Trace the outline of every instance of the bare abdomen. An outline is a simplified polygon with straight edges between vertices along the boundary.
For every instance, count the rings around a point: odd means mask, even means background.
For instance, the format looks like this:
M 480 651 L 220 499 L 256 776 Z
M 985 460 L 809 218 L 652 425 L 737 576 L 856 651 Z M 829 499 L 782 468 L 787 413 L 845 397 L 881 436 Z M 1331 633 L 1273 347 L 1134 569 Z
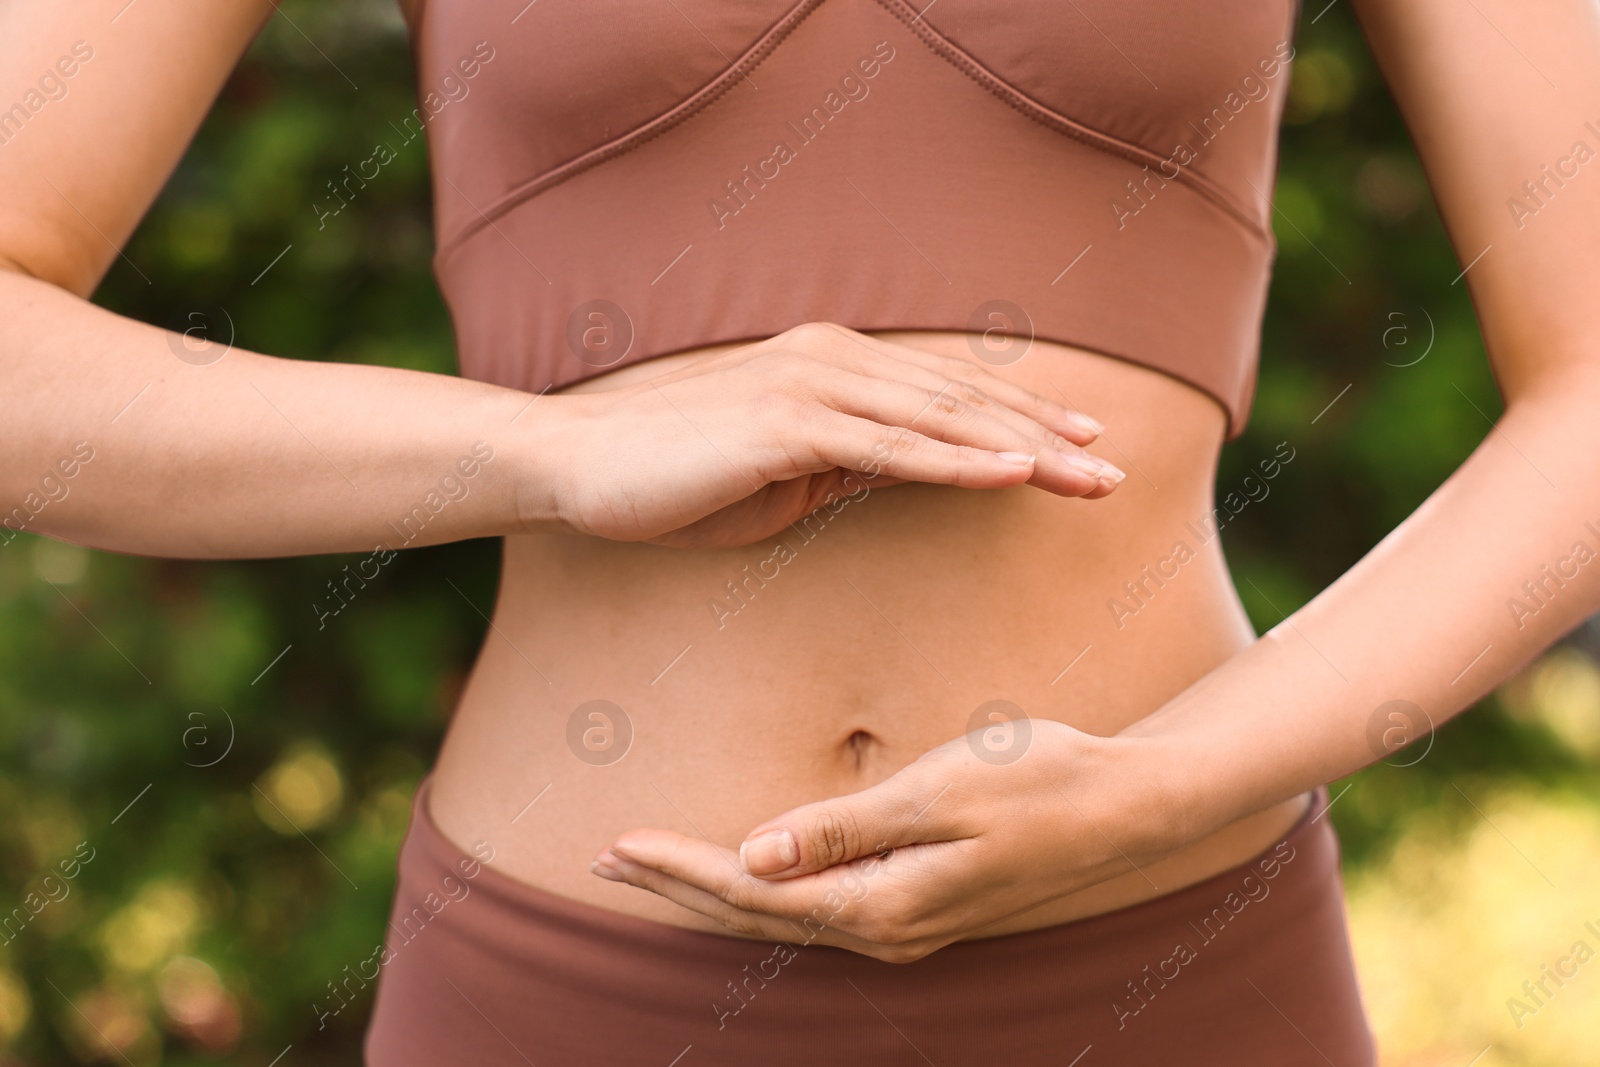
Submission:
M 633 827 L 659 825 L 735 848 L 750 827 L 791 807 L 875 785 L 929 749 L 967 732 L 989 702 L 1108 735 L 1152 711 L 1252 640 L 1208 516 L 1224 413 L 1211 399 L 1165 375 L 1038 340 L 1025 357 L 1000 372 L 1048 396 L 1064 397 L 1106 424 L 1106 435 L 1092 448 L 1129 474 L 1113 496 L 1097 501 L 1062 499 L 1029 487 L 983 492 L 920 484 L 867 490 L 775 538 L 736 550 L 690 551 L 553 533 L 508 539 L 495 621 L 441 753 L 431 798 L 436 822 L 457 843 L 491 842 L 499 870 L 553 892 L 655 920 L 718 930 L 708 921 L 643 891 L 595 878 L 587 864 L 614 836 Z M 1038 926 L 1124 905 L 1209 875 L 1252 856 L 1291 824 L 1300 808 L 1293 802 L 1246 821 L 1157 865 L 1036 909 L 1006 928 Z M 881 336 L 936 350 L 968 355 L 965 335 L 918 333 Z M 611 381 L 659 373 L 687 354 L 625 368 Z

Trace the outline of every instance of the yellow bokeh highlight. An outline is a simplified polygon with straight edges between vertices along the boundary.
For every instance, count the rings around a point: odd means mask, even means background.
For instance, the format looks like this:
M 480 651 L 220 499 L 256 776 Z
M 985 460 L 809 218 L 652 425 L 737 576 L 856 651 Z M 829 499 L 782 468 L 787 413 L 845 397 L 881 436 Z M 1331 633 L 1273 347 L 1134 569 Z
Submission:
M 322 827 L 338 813 L 343 797 L 342 776 L 326 750 L 318 745 L 306 743 L 291 747 L 259 780 L 253 793 L 254 806 L 260 818 L 271 828 L 280 833 L 293 834 Z
M 202 916 L 199 899 L 191 889 L 179 882 L 161 881 L 145 886 L 131 902 L 112 914 L 102 927 L 100 941 L 103 954 L 110 967 L 125 972 L 149 972 L 186 949 L 200 926 Z
M 1600 1030 L 1600 864 L 1600 811 L 1578 799 L 1513 791 L 1499 792 L 1463 782 L 1462 788 L 1482 812 L 1472 811 L 1468 831 L 1451 833 L 1442 809 L 1420 809 L 1409 819 L 1390 854 L 1349 875 L 1347 889 L 1352 935 L 1367 1009 L 1379 1041 L 1383 1067 L 1462 1066 L 1492 1044 L 1495 1067 L 1565 1067 L 1591 1063 L 1593 1035 Z M 1563 960 L 1571 976 L 1558 984 L 1546 975 Z M 1581 964 L 1571 957 L 1579 941 L 1597 956 Z M 1523 987 L 1532 985 L 1537 1004 Z
M 73 585 L 80 581 L 87 572 L 90 560 L 89 552 L 80 546 L 42 537 L 33 542 L 33 564 L 36 575 L 40 578 L 58 585 Z
M 1355 77 L 1348 62 L 1338 52 L 1324 49 L 1301 50 L 1294 61 L 1290 87 L 1290 96 L 1284 115 L 1285 123 L 1292 125 L 1310 122 L 1324 115 L 1335 115 L 1343 112 L 1351 102 L 1356 86 Z
M 400 841 L 409 822 L 411 811 L 411 795 L 415 788 L 413 784 L 390 786 L 372 793 L 362 802 L 358 817 L 362 836 L 375 841 L 396 842 Z
M 7 1045 L 16 1039 L 25 1029 L 31 1015 L 32 1005 L 25 983 L 11 970 L 0 969 L 0 1046 Z
M 84 823 L 81 815 L 67 800 L 47 795 L 22 797 L 12 812 L 13 823 L 28 843 L 32 866 L 44 873 L 54 870 L 59 874 L 58 862 L 73 856 L 78 843 L 84 841 Z
M 1560 648 L 1545 656 L 1502 689 L 1500 699 L 1514 717 L 1522 721 L 1541 723 L 1570 750 L 1587 759 L 1600 759 L 1600 669 L 1590 657 L 1575 648 Z

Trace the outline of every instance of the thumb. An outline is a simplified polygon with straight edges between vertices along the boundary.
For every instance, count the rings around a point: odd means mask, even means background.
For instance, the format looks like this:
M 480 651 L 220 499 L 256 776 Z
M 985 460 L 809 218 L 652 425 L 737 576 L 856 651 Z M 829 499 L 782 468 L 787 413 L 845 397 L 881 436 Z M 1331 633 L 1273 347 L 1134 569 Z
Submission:
M 749 874 L 770 878 L 789 878 L 811 873 L 897 847 L 953 837 L 952 828 L 928 810 L 947 784 L 934 783 L 915 763 L 874 787 L 846 796 L 801 806 L 752 830 L 739 848 L 742 865 Z

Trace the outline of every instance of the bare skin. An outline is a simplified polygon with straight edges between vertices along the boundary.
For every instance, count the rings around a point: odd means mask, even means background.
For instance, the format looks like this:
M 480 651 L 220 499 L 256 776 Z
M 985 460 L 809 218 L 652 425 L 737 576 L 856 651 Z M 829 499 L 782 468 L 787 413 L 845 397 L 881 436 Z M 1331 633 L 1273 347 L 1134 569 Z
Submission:
M 1210 400 L 1156 373 L 1045 343 L 1008 368 L 979 368 L 961 336 L 863 337 L 816 324 L 733 351 L 652 362 L 534 404 L 515 391 L 393 369 L 302 364 L 236 350 L 203 368 L 174 358 L 169 336 L 84 302 L 157 192 L 270 5 L 170 0 L 114 22 L 123 1 L 0 7 L 0 99 L 9 99 L 82 39 L 97 49 L 63 106 L 41 112 L 0 155 L 0 334 L 4 451 L 0 501 L 21 501 L 80 439 L 97 448 L 68 500 L 40 511 L 25 528 L 110 550 L 205 558 L 367 550 L 479 439 L 496 450 L 471 490 L 409 543 L 507 534 L 506 565 L 495 623 L 440 759 L 433 814 L 456 841 L 493 840 L 506 873 L 606 908 L 750 936 L 787 937 L 827 892 L 892 848 L 877 887 L 822 938 L 884 959 L 913 960 L 955 940 L 1061 921 L 1175 888 L 1258 852 L 1302 812 L 1306 790 L 1371 762 L 1367 720 L 1383 701 L 1408 698 L 1441 724 L 1600 605 L 1600 572 L 1583 572 L 1531 618 L 1508 619 L 1504 602 L 1600 518 L 1600 331 L 1590 310 L 1600 241 L 1600 181 L 1573 180 L 1525 226 L 1504 205 L 1600 113 L 1600 15 L 1585 0 L 1561 0 L 1529 21 L 1507 0 L 1358 5 L 1366 30 L 1413 130 L 1478 308 L 1507 409 L 1477 452 L 1411 519 L 1335 585 L 1258 641 L 1248 630 L 1213 541 L 1119 628 L 1105 605 L 1208 509 L 1223 417 Z M 870 468 L 883 476 L 719 629 L 706 601 L 769 554 L 773 537 Z M 636 730 L 633 749 L 611 766 L 586 764 L 566 742 L 571 712 L 594 698 L 622 706 Z M 997 766 L 963 737 L 979 704 L 999 697 L 1033 717 L 1027 755 Z M 1121 468 L 1083 463 L 1084 448 Z
M 957 742 L 939 747 L 875 787 L 791 810 L 754 828 L 735 851 L 656 825 L 629 830 L 596 856 L 597 875 L 645 888 L 747 934 L 782 938 L 829 899 L 850 901 L 820 940 L 903 962 L 1140 864 L 1388 754 L 1373 747 L 1369 725 L 1391 700 L 1411 701 L 1417 726 L 1442 725 L 1600 607 L 1600 571 L 1572 566 L 1582 540 L 1593 553 L 1600 511 L 1600 327 L 1589 309 L 1600 282 L 1600 182 L 1577 180 L 1578 139 L 1592 158 L 1600 115 L 1600 11 L 1580 0 L 1546 6 L 1535 20 L 1511 2 L 1423 0 L 1402 5 L 1357 0 L 1357 15 L 1413 134 L 1476 305 L 1505 408 L 1475 453 L 1413 514 L 1338 582 L 1147 717 L 1108 740 L 1050 725 L 1036 730 L 1029 757 L 998 773 Z M 1525 585 L 1567 560 L 1561 586 L 1547 580 L 1534 611 Z M 1525 182 L 1544 183 L 1532 219 Z M 910 817 L 937 795 L 943 798 L 918 821 Z M 1553 159 L 1566 180 L 1546 178 Z
M 977 705 L 997 697 L 1100 734 L 1116 732 L 1246 644 L 1250 637 L 1214 543 L 1134 635 L 1120 635 L 1105 605 L 1108 574 L 1130 576 L 1168 551 L 1184 522 L 1206 515 L 1224 415 L 1212 400 L 1160 374 L 1042 341 L 1010 367 L 975 360 L 964 335 L 906 334 L 875 340 L 830 325 L 806 325 L 764 346 L 727 346 L 652 360 L 548 397 L 388 368 L 304 364 L 240 350 L 175 357 L 173 336 L 84 303 L 158 188 L 266 8 L 209 19 L 204 63 L 160 64 L 176 14 L 117 22 L 93 5 L 74 12 L 10 11 L 8 70 L 46 69 L 77 40 L 99 42 L 73 79 L 70 106 L 40 115 L 0 158 L 8 208 L 0 217 L 0 321 L 13 463 L 0 478 L 0 499 L 22 500 L 78 439 L 96 448 L 67 501 L 20 521 L 24 528 L 111 550 L 204 558 L 365 549 L 391 543 L 414 504 L 480 442 L 494 455 L 470 478 L 471 491 L 416 533 L 415 545 L 488 534 L 510 534 L 496 622 L 447 739 L 434 786 L 434 815 L 457 841 L 496 840 L 505 873 L 597 905 L 691 926 L 713 925 L 689 909 L 592 877 L 588 861 L 617 833 L 639 823 L 672 823 L 671 793 L 723 845 L 735 845 L 753 819 L 872 784 L 964 728 Z M 1036 926 L 1172 889 L 1259 851 L 1298 811 L 1292 802 L 1173 859 L 1025 920 Z M 718 627 L 708 604 L 723 582 L 870 465 L 870 487 L 749 614 Z M 638 720 L 637 749 L 604 772 L 575 759 L 564 738 L 570 711 L 596 695 L 622 702 Z M 946 664 L 932 669 L 864 599 L 840 612 L 847 578 L 890 611 L 956 613 L 961 626 L 914 640 Z M 1084 454 L 1099 430 L 1083 411 L 1101 410 L 1120 424 L 1103 456 L 1143 468 L 1137 487 L 1125 488 L 1124 471 Z M 689 641 L 701 642 L 668 683 L 650 680 Z M 535 815 L 508 821 L 547 782 L 557 782 Z M 951 566 L 988 540 L 983 567 Z M 1067 661 L 1093 639 L 1104 643 L 1063 675 Z M 606 644 L 595 637 L 624 621 L 630 636 Z M 906 598 L 937 588 L 942 598 L 920 605 Z M 86 144 L 111 139 L 87 167 Z
M 1244 648 L 1254 637 L 1228 577 L 1218 540 L 1203 545 L 1196 532 L 1210 515 L 1213 472 L 1226 421 L 1215 401 L 1163 375 L 1047 342 L 1038 343 L 999 373 L 1036 393 L 1066 396 L 1107 423 L 1097 451 L 1133 472 L 1110 497 L 1092 502 L 1054 496 L 1030 486 L 986 492 L 922 485 L 869 490 L 822 525 L 784 531 L 744 548 L 694 551 L 551 533 L 508 538 L 494 625 L 459 706 L 436 769 L 430 800 L 435 821 L 456 843 L 494 842 L 497 869 L 556 893 L 659 921 L 727 932 L 721 925 L 665 899 L 591 876 L 589 860 L 616 835 L 637 825 L 666 827 L 734 849 L 756 820 L 874 785 L 942 742 L 966 733 L 973 711 L 994 698 L 1095 734 L 1114 735 Z M 1162 859 L 997 924 L 983 935 L 1052 924 L 1171 891 L 1251 857 L 1275 840 L 1305 808 L 1302 798 L 1276 806 Z M 597 698 L 616 703 L 632 725 L 632 749 L 611 765 L 587 765 L 567 747 L 568 719 L 580 705 Z M 1139 612 L 1119 618 L 1107 606 L 1143 568 L 1168 556 L 1180 540 L 1196 552 Z M 595 394 L 695 362 L 689 353 L 634 366 L 576 387 Z M 923 332 L 885 338 L 973 360 L 966 335 Z M 795 549 L 792 563 L 774 562 L 779 540 Z M 742 584 L 743 605 L 724 586 Z

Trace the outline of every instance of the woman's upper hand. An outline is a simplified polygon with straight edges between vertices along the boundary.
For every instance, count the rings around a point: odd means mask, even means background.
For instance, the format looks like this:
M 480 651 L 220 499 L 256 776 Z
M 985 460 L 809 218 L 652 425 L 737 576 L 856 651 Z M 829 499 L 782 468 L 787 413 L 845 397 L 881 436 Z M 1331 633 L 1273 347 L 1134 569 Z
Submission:
M 975 362 L 886 342 L 832 324 L 808 323 L 764 341 L 734 349 L 640 383 L 602 392 L 567 394 L 560 398 L 567 417 L 551 419 L 547 447 L 559 459 L 519 507 L 529 525 L 549 518 L 576 531 L 622 541 L 647 541 L 686 547 L 726 547 L 752 543 L 778 531 L 835 497 L 908 480 L 989 489 L 1027 483 L 1063 496 L 1100 497 L 1114 490 L 1123 472 L 1083 451 L 1101 429 L 1093 420 L 1007 381 Z
M 630 829 L 599 854 L 591 870 L 599 876 L 647 889 L 748 936 L 834 945 L 892 962 L 908 962 L 1027 909 L 1134 869 L 1176 848 L 1186 833 L 1165 814 L 1173 808 L 1156 776 L 1134 763 L 1142 756 L 1139 740 L 1091 736 L 1052 720 L 1030 719 L 1011 722 L 1009 744 L 990 747 L 991 729 L 948 742 L 871 789 L 795 809 L 752 830 L 738 851 L 662 829 Z

